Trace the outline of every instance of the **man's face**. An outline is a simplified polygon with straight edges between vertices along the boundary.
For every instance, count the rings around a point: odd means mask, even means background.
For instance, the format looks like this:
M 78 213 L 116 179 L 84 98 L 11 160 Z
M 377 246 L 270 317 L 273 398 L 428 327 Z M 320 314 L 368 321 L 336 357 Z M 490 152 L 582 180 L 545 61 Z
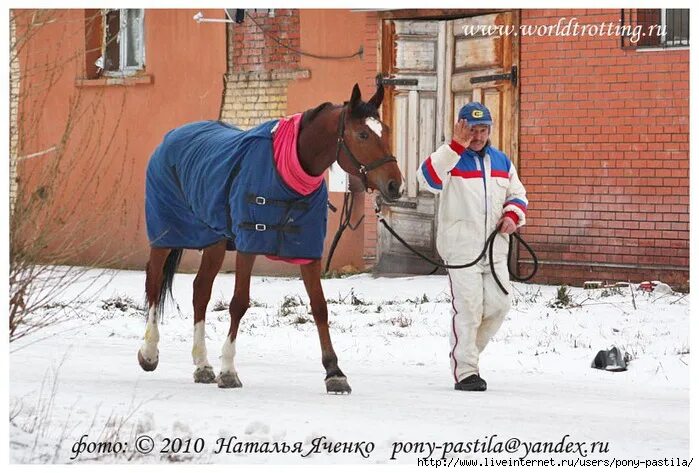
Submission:
M 481 151 L 486 144 L 489 137 L 490 131 L 490 127 L 486 125 L 475 125 L 471 127 L 471 133 L 472 139 L 470 143 L 469 148 L 476 152 Z

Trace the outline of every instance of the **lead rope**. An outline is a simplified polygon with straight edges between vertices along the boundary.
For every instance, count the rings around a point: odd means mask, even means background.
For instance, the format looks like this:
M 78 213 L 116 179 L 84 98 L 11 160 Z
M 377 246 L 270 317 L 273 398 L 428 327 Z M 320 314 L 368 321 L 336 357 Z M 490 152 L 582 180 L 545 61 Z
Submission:
M 438 268 L 453 269 L 461 269 L 473 266 L 479 262 L 485 255 L 488 250 L 490 269 L 496 282 L 502 291 L 507 295 L 509 294 L 500 281 L 494 269 L 493 254 L 494 241 L 500 229 L 500 225 L 489 235 L 481 252 L 474 260 L 468 263 L 456 265 L 448 265 L 432 259 L 419 252 L 412 247 L 392 229 L 381 213 L 381 204 L 378 197 L 375 206 L 375 211 L 377 218 L 390 233 L 402 244 L 415 255 L 432 264 Z M 508 272 L 513 279 L 520 282 L 525 282 L 531 279 L 536 273 L 538 269 L 538 260 L 533 250 L 523 239 L 518 232 L 513 232 L 512 236 L 520 242 L 532 256 L 534 265 L 532 272 L 527 276 L 521 278 L 512 272 L 510 268 L 510 261 L 512 253 L 512 237 L 510 240 L 507 262 Z

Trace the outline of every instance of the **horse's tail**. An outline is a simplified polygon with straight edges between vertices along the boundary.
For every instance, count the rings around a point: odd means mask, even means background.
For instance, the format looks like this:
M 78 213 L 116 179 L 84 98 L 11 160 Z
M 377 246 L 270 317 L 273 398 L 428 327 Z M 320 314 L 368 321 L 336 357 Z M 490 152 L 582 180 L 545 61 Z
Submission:
M 159 294 L 158 307 L 158 312 L 161 318 L 164 311 L 164 306 L 167 298 L 173 299 L 172 290 L 172 284 L 175 273 L 180 263 L 183 253 L 183 249 L 172 249 L 166 260 L 163 271 L 163 276 Z

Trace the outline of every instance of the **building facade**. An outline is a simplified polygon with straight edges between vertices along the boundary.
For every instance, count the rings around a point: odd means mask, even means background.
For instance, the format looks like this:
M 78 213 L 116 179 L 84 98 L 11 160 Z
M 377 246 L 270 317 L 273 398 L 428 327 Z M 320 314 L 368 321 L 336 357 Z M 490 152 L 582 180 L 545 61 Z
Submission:
M 406 180 L 406 194 L 398 203 L 382 208 L 389 222 L 414 246 L 433 257 L 438 198 L 420 188 L 414 174 L 420 161 L 450 136 L 452 123 L 460 105 L 472 100 L 483 101 L 494 113 L 493 144 L 511 156 L 528 191 L 530 206 L 523 235 L 539 254 L 538 282 L 581 284 L 584 280 L 633 281 L 659 279 L 681 285 L 689 278 L 689 77 L 688 12 L 670 10 L 418 10 L 381 11 L 262 9 L 238 11 L 202 10 L 203 20 L 241 20 L 237 22 L 195 21 L 196 10 L 63 10 L 35 34 L 26 34 L 32 11 L 15 10 L 18 37 L 28 36 L 19 53 L 20 71 L 36 71 L 52 60 L 64 66 L 48 94 L 38 93 L 50 72 L 19 74 L 19 157 L 45 151 L 58 143 L 71 160 L 61 193 L 75 198 L 77 188 L 83 193 L 67 220 L 99 215 L 82 230 L 96 239 L 66 263 L 89 264 L 105 253 L 119 256 L 107 264 L 140 269 L 147 259 L 143 204 L 145 166 L 150 154 L 168 130 L 190 120 L 221 119 L 247 128 L 270 119 L 310 109 L 323 102 L 343 103 L 356 81 L 367 98 L 374 92 L 377 73 L 385 78 L 386 92 L 381 117 L 392 128 L 393 148 Z M 358 194 L 351 221 L 358 227 L 345 233 L 333 257 L 332 267 L 392 273 L 428 273 L 434 268 L 411 255 L 376 224 L 373 195 Z M 259 258 L 256 271 L 271 274 L 296 274 L 296 267 Z M 95 119 L 75 122 L 66 140 L 65 117 L 79 116 L 70 97 L 79 97 L 78 110 L 89 109 Z M 18 163 L 20 182 L 32 182 L 32 166 L 41 167 L 41 159 Z M 628 34 L 607 34 L 602 24 L 648 34 L 637 40 Z M 339 213 L 330 213 L 325 257 L 339 222 Z M 186 252 L 183 269 L 196 270 L 198 252 Z M 520 254 L 517 267 L 525 274 L 532 269 L 528 254 Z M 341 208 L 344 194 L 331 191 L 331 204 Z M 666 26 L 663 36 L 651 36 L 653 23 Z M 564 26 L 585 30 L 585 34 L 565 34 Z M 22 130 L 22 123 L 37 123 L 39 131 Z M 110 138 L 90 147 L 94 135 Z M 227 258 L 224 270 L 233 269 L 233 258 Z M 47 52 L 43 44 L 57 45 Z

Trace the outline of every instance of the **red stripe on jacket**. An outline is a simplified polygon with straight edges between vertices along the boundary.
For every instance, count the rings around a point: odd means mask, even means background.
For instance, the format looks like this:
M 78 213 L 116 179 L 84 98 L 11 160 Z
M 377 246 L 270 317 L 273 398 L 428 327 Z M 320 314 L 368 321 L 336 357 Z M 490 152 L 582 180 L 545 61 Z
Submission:
M 456 168 L 455 168 L 450 171 L 451 175 L 456 177 L 469 178 L 480 178 L 483 176 L 482 171 L 478 170 L 474 171 L 468 171 L 460 170 Z
M 527 210 L 527 208 L 525 205 L 512 201 L 508 201 L 502 206 L 505 207 L 509 205 L 512 205 L 520 209 L 526 214 Z
M 441 186 L 442 185 L 442 181 L 439 177 L 432 165 L 431 159 L 431 155 L 425 162 L 426 168 L 429 174 L 431 179 L 437 184 Z

